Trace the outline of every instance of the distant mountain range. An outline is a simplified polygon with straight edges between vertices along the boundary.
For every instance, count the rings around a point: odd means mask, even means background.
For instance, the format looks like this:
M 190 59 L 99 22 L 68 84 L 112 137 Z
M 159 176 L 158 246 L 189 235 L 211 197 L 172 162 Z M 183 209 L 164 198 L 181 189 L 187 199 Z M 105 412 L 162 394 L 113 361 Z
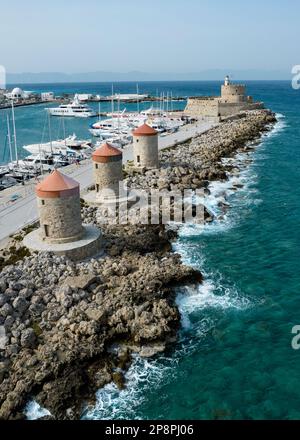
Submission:
M 90 82 L 147 81 L 176 81 L 199 80 L 222 80 L 228 73 L 233 80 L 287 80 L 291 79 L 290 71 L 278 70 L 239 70 L 223 69 L 215 70 L 205 70 L 195 73 L 150 73 L 137 71 L 133 71 L 125 73 L 99 71 L 93 72 L 68 74 L 59 72 L 49 72 L 33 73 L 29 72 L 19 73 L 7 73 L 7 84 L 13 84 L 52 83 L 67 83 Z

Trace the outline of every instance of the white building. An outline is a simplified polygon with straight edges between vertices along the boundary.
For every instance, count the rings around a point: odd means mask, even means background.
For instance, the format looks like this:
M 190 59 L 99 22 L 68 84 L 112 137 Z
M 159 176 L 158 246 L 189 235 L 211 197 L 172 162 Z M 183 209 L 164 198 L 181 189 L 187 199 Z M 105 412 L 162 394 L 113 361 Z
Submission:
M 43 92 L 42 94 L 41 92 L 41 97 L 42 101 L 54 101 L 55 97 L 54 98 L 54 93 L 52 92 Z
M 76 95 L 78 100 L 82 102 L 85 102 L 91 100 L 93 96 L 92 94 L 78 94 Z
M 116 94 L 110 97 L 110 98 L 115 100 L 126 101 L 141 101 L 148 98 L 149 96 L 150 95 L 142 94 Z
M 10 99 L 18 100 L 19 99 L 24 99 L 25 95 L 24 91 L 20 88 L 17 87 L 12 90 L 12 92 L 8 93 L 6 96 Z

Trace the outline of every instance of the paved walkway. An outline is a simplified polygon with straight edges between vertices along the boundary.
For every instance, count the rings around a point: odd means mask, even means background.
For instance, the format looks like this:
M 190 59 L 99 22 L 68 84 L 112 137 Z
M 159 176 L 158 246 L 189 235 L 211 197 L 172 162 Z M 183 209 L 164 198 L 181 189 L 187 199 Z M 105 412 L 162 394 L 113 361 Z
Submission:
M 9 235 L 13 234 L 27 225 L 37 220 L 38 216 L 35 193 L 34 189 L 37 182 L 34 179 L 23 186 L 19 185 L 12 187 L 0 192 L 0 242 L 6 239 Z M 159 149 L 163 149 L 187 140 L 206 131 L 217 124 L 203 122 L 183 126 L 178 132 L 168 135 L 159 137 Z M 87 160 L 78 165 L 73 165 L 63 168 L 63 173 L 67 174 L 76 180 L 80 183 L 81 191 L 85 191 L 93 182 L 91 160 Z M 124 149 L 123 158 L 124 162 L 133 159 L 132 144 Z

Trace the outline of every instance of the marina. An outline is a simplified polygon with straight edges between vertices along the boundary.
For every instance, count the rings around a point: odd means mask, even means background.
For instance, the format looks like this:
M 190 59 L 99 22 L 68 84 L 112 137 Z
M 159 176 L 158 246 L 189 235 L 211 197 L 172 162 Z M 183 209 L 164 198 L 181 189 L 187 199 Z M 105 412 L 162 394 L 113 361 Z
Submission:
M 39 435 L 45 430 L 82 429 L 85 435 L 146 438 L 150 436 L 202 438 L 204 430 L 245 430 L 248 426 L 257 431 L 257 420 L 270 431 L 270 422 L 300 420 L 299 354 L 300 350 L 299 300 L 300 198 L 299 174 L 300 105 L 300 68 L 296 56 L 299 2 L 228 1 L 224 2 L 174 0 L 143 2 L 139 0 L 107 2 L 91 1 L 13 1 L 1 3 L 0 118 L 0 423 L 9 436 L 21 426 Z
M 93 103 L 91 108 L 87 103 L 96 95 L 90 94 L 75 93 L 70 103 L 63 103 L 55 107 L 55 93 L 51 92 L 35 94 L 44 97 L 45 101 L 42 106 L 36 106 L 33 113 L 39 116 L 33 123 L 40 123 L 36 130 L 39 138 L 38 142 L 21 145 L 22 133 L 19 123 L 19 115 L 29 113 L 27 109 L 15 108 L 28 95 L 19 88 L 15 87 L 11 93 L 6 95 L 10 100 L 10 106 L 0 114 L 5 125 L 2 129 L 2 139 L 4 139 L 0 191 L 7 187 L 11 187 L 14 181 L 24 183 L 31 178 L 60 167 L 64 167 L 73 163 L 78 163 L 90 157 L 94 149 L 98 147 L 105 140 L 121 149 L 132 142 L 132 131 L 146 121 L 163 136 L 175 132 L 182 126 L 192 121 L 182 112 L 182 103 L 177 108 L 172 101 L 172 93 L 161 92 L 159 102 L 150 106 L 141 102 L 151 95 L 115 93 L 109 96 L 101 108 L 101 102 Z M 98 122 L 91 123 L 83 121 L 97 117 L 99 118 Z M 80 126 L 80 138 L 77 137 L 77 119 Z M 55 130 L 61 137 L 56 139 L 54 134 Z M 68 135 L 69 127 L 72 127 L 73 133 Z M 68 102 L 68 98 L 62 93 L 64 101 Z
M 24 185 L 20 184 L 16 186 L 10 187 L 0 192 L 0 242 L 6 240 L 9 236 L 25 226 L 37 220 L 37 209 L 35 201 L 34 189 L 37 182 L 37 178 L 33 178 Z M 191 138 L 212 128 L 215 124 L 205 122 L 201 122 L 190 124 L 181 128 L 178 132 L 159 138 L 159 149 L 161 150 L 175 145 L 178 143 L 186 141 Z M 72 164 L 64 168 L 63 172 L 69 176 L 77 180 L 80 184 L 81 190 L 84 191 L 92 184 L 92 174 L 91 159 L 85 159 L 79 164 Z M 132 144 L 123 149 L 123 164 L 133 159 Z

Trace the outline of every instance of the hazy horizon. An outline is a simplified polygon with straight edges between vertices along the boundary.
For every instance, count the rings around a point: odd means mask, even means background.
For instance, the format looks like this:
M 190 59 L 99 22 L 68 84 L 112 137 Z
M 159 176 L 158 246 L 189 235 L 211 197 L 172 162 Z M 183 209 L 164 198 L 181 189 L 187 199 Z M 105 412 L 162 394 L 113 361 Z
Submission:
M 286 81 L 290 80 L 290 72 L 271 71 L 269 72 L 251 71 L 247 70 L 243 71 L 233 71 L 230 69 L 223 70 L 212 70 L 189 74 L 163 73 L 153 74 L 145 72 L 129 72 L 125 73 L 117 72 L 89 72 L 74 74 L 67 74 L 60 72 L 47 72 L 33 73 L 31 72 L 16 74 L 7 73 L 7 85 L 14 84 L 36 84 L 59 83 L 78 83 L 133 82 L 137 82 L 190 81 L 223 81 L 224 77 L 229 73 L 232 81 L 266 81 L 271 80 Z
M 266 0 L 262 2 L 254 0 L 250 3 L 233 0 L 222 1 L 174 0 L 154 0 L 150 3 L 145 0 L 137 0 L 102 2 L 98 0 L 73 0 L 71 6 L 58 0 L 46 3 L 35 0 L 27 0 L 25 9 L 18 0 L 12 0 L 1 5 L 1 25 L 0 30 L 1 52 L 0 65 L 3 65 L 8 73 L 8 81 L 16 75 L 40 74 L 80 75 L 84 72 L 118 72 L 124 76 L 131 72 L 142 72 L 149 77 L 172 75 L 190 78 L 199 72 L 226 70 L 230 74 L 236 71 L 255 71 L 254 78 L 260 72 L 264 80 L 264 71 L 276 73 L 287 78 L 292 66 L 297 63 L 297 34 L 300 5 L 291 0 L 285 2 Z

